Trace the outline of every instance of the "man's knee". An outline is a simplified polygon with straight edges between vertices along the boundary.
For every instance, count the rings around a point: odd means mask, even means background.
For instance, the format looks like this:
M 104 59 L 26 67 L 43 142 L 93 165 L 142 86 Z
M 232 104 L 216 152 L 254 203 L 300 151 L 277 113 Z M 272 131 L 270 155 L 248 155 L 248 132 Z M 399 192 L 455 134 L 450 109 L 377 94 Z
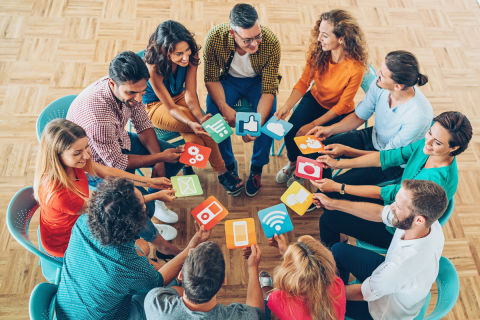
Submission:
M 351 246 L 350 245 L 342 242 L 338 242 L 331 246 L 331 251 L 336 261 L 337 261 L 337 258 L 341 256 L 347 249 L 346 245 L 347 246 Z
M 328 210 L 325 210 L 324 208 L 324 212 L 321 216 L 319 221 L 320 227 L 321 228 L 322 228 L 330 230 L 333 224 L 336 223 L 336 218 L 334 213 Z

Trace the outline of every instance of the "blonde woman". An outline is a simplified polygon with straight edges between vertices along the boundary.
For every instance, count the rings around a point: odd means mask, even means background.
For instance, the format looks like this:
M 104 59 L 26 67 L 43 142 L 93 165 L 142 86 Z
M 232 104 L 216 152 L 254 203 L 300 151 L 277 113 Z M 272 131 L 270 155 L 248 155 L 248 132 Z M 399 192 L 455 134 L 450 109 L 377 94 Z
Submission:
M 89 193 L 87 174 L 103 178 L 110 176 L 124 177 L 132 181 L 138 186 L 166 189 L 152 194 L 144 194 L 145 202 L 157 200 L 168 201 L 175 199 L 175 190 L 172 190 L 170 180 L 166 178 L 148 178 L 137 176 L 116 168 L 107 167 L 97 163 L 90 159 L 90 152 L 86 134 L 83 128 L 65 119 L 56 119 L 47 124 L 43 132 L 40 144 L 40 149 L 37 157 L 34 181 L 34 197 L 41 204 L 40 221 L 41 242 L 45 253 L 62 262 L 64 254 L 67 248 L 73 226 L 80 215 L 86 212 Z M 139 236 L 155 245 L 158 250 L 165 254 L 178 254 L 179 250 L 166 241 L 175 238 L 177 232 L 173 227 L 163 224 L 154 225 L 149 218 L 146 229 L 140 231 Z M 152 218 L 154 211 L 153 201 L 151 205 L 147 204 L 148 216 Z

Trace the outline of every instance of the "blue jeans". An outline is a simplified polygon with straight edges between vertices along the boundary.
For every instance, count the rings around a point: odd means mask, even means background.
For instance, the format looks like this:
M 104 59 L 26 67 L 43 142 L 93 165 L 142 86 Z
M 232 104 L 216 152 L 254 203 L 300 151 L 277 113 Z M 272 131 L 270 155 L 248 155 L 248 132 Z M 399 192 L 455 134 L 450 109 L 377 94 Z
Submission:
M 258 104 L 262 94 L 261 89 L 262 86 L 261 75 L 253 78 L 238 78 L 228 75 L 226 79 L 220 81 L 225 93 L 226 102 L 230 107 L 234 109 L 234 105 L 243 97 L 247 99 L 255 111 L 257 111 Z M 254 142 L 253 153 L 251 161 L 252 165 L 261 167 L 269 163 L 269 153 L 272 142 L 272 138 L 262 133 Z M 230 137 L 218 144 L 220 152 L 227 167 L 228 166 L 232 165 L 235 159 L 232 148 L 231 138 Z M 213 116 L 221 111 L 209 95 L 207 95 L 207 113 L 211 113 Z M 276 110 L 276 106 L 277 98 L 275 97 L 271 111 L 266 120 L 273 116 Z
M 340 278 L 343 280 L 345 286 L 348 285 L 349 276 L 351 272 L 359 282 L 363 283 L 366 278 L 370 277 L 376 268 L 385 261 L 385 257 L 372 251 L 354 246 L 344 243 L 338 242 L 333 245 L 331 249 L 334 257 Z M 346 316 L 347 316 L 353 319 L 372 319 L 368 309 L 368 302 L 364 301 L 351 301 L 347 300 L 346 311 Z
M 129 315 L 128 320 L 146 320 L 146 317 L 144 307 L 144 302 L 146 295 L 147 294 L 144 294 L 140 295 L 136 295 L 132 296 L 130 311 Z M 178 286 L 178 283 L 176 279 L 173 279 L 166 287 Z

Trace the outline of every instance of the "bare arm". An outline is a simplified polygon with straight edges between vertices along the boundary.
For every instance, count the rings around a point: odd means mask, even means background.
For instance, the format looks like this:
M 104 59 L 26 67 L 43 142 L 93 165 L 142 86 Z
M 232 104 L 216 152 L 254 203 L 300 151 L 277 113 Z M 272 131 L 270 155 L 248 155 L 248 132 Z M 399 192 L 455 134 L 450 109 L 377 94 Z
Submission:
M 322 193 L 315 193 L 313 197 L 315 205 L 331 210 L 341 211 L 356 216 L 365 220 L 376 222 L 383 222 L 382 217 L 383 206 L 377 204 L 365 202 L 355 202 L 344 200 L 336 199 L 332 199 Z
M 93 167 L 96 173 L 100 178 L 104 179 L 108 176 L 122 177 L 127 179 L 133 182 L 135 186 L 147 187 L 151 187 L 158 188 L 160 184 L 165 184 L 171 186 L 171 182 L 167 179 L 161 180 L 158 178 L 156 179 L 148 178 L 133 174 L 130 173 L 117 168 L 105 166 L 96 162 L 92 161 Z M 157 184 L 153 183 L 156 181 L 160 183 Z
M 251 254 L 248 260 L 248 274 L 249 276 L 247 292 L 246 304 L 250 306 L 260 308 L 265 313 L 265 305 L 259 281 L 258 274 L 258 267 L 260 262 L 261 252 L 258 246 L 252 245 L 251 248 Z
M 257 112 L 261 114 L 261 127 L 265 123 L 272 109 L 275 96 L 272 94 L 265 93 L 263 94 L 262 94 L 258 104 L 257 111 Z
M 285 119 L 289 114 L 290 112 L 301 98 L 303 97 L 303 95 L 301 91 L 295 88 L 292 91 L 290 96 L 285 103 L 284 106 L 277 110 L 274 115 L 275 116 L 277 117 L 277 120 L 281 119 L 285 120 Z
M 344 155 L 350 158 L 355 158 L 374 153 L 379 152 L 377 151 L 371 151 L 361 150 L 355 149 L 351 147 L 346 147 L 346 151 Z
M 187 70 L 185 84 L 185 100 L 189 110 L 196 119 L 198 123 L 202 124 L 203 113 L 202 113 L 197 94 L 197 74 L 198 66 L 190 64 Z
M 354 112 L 349 115 L 339 122 L 330 126 L 331 130 L 331 135 L 333 135 L 350 131 L 354 130 L 366 122 L 362 119 L 357 116 L 355 112 Z
M 345 290 L 346 300 L 355 301 L 363 301 L 363 295 L 361 289 L 362 284 L 351 284 L 353 285 L 349 285 L 345 286 Z
M 324 155 L 317 158 L 317 161 L 324 163 L 325 166 L 334 169 L 342 169 L 374 167 L 381 167 L 380 152 L 376 151 L 376 152 L 371 153 L 352 159 L 341 159 L 337 161 L 328 155 Z
M 219 81 L 214 82 L 207 82 L 205 83 L 208 93 L 220 111 L 223 117 L 225 117 L 227 123 L 233 128 L 236 124 L 236 111 L 232 108 L 226 103 L 225 94 L 223 87 Z

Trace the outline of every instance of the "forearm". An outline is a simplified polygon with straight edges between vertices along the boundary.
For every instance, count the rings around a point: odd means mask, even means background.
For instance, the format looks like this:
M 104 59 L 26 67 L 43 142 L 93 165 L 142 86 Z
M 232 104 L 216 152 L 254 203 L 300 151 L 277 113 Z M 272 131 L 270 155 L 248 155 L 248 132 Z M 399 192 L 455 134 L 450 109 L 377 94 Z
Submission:
M 303 96 L 302 92 L 299 90 L 295 88 L 292 91 L 290 96 L 285 103 L 284 107 L 290 108 L 289 109 L 289 110 L 293 109 L 293 108 Z
M 210 94 L 210 97 L 215 103 L 222 113 L 226 107 L 229 107 L 226 102 L 224 89 L 220 82 L 207 82 L 205 83 L 209 96 Z
M 129 154 L 128 157 L 128 164 L 126 169 L 135 169 L 149 167 L 153 166 L 158 163 L 163 161 L 163 157 L 162 153 L 155 153 L 157 154 L 145 155 L 137 155 Z
M 130 173 L 117 168 L 109 167 L 100 164 L 92 161 L 95 171 L 100 178 L 104 179 L 108 176 L 122 177 L 128 180 L 133 182 L 135 186 L 144 186 L 142 187 L 148 186 L 149 182 L 150 182 L 150 178 L 148 178 L 133 174 Z
M 169 283 L 177 276 L 181 269 L 188 255 L 190 249 L 187 245 L 187 247 L 171 260 L 160 268 L 158 271 L 161 273 L 164 280 L 164 285 L 168 284 Z
M 262 292 L 259 281 L 258 274 L 258 267 L 250 267 L 248 271 L 249 277 L 247 292 L 246 304 L 253 307 L 258 307 L 265 313 L 265 307 Z
M 272 109 L 275 96 L 271 94 L 262 94 L 258 104 L 257 111 L 257 112 L 261 114 L 261 122 L 262 127 L 265 122 L 266 122 L 267 118 L 271 112 Z
M 346 132 L 351 131 L 357 128 L 365 122 L 366 121 L 362 119 L 357 116 L 355 112 L 353 112 L 353 113 L 344 118 L 343 120 L 329 127 L 333 130 L 332 136 L 333 135 Z
M 176 106 L 174 108 L 170 109 L 170 114 L 173 118 L 179 122 L 184 124 L 187 125 L 189 121 L 193 121 L 189 118 L 188 118 L 182 110 Z
M 158 153 L 162 151 L 159 144 L 158 139 L 155 132 L 153 128 L 151 128 L 137 133 L 140 141 L 145 148 L 153 155 L 153 154 Z
M 337 200 L 332 200 L 332 205 L 328 209 L 345 212 L 346 213 L 356 216 L 365 220 L 376 222 L 382 222 L 382 212 L 384 207 L 378 204 L 371 203 L 365 202 L 355 202 L 344 200 Z M 366 186 L 361 186 L 362 189 Z
M 351 284 L 353 285 L 349 285 L 345 286 L 345 290 L 346 300 L 355 301 L 363 301 L 363 295 L 361 289 L 361 284 Z
M 201 108 L 198 99 L 196 95 L 192 94 L 187 91 L 185 95 L 186 104 L 187 104 L 189 110 L 195 118 L 199 124 L 200 122 L 201 124 L 201 120 L 204 116 L 201 110 Z
M 346 153 L 343 155 L 350 158 L 355 158 L 374 153 L 378 151 L 374 151 L 360 150 L 349 147 L 347 147 Z
M 354 185 L 346 185 L 344 189 L 345 193 L 348 194 L 357 196 L 361 197 L 377 199 L 382 199 L 381 194 L 381 187 L 370 185 L 358 185 L 360 186 Z
M 150 194 L 148 194 L 144 195 L 144 199 L 145 203 L 151 202 L 152 201 L 157 200 L 157 195 L 154 193 Z
M 380 152 L 376 151 L 376 152 L 371 153 L 352 159 L 340 159 L 336 165 L 337 168 L 341 169 L 360 168 L 377 167 L 381 167 L 380 156 Z
M 330 121 L 334 119 L 338 116 L 336 113 L 331 110 L 329 110 L 329 111 L 319 118 L 316 119 L 312 122 L 313 126 L 322 126 Z

